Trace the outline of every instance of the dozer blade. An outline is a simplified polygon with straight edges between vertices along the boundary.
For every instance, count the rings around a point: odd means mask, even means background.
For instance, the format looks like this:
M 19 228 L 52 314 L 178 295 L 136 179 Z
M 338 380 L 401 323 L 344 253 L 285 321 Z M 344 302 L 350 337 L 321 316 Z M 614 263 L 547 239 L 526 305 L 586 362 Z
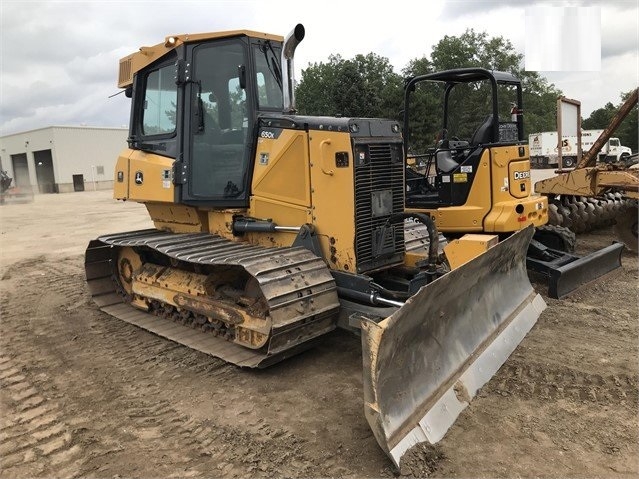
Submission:
M 616 269 L 621 267 L 621 257 L 624 245 L 621 243 L 616 243 L 576 260 L 552 271 L 549 278 L 549 296 L 553 298 L 562 298 L 581 286 L 602 276 Z
M 583 257 L 573 255 L 549 248 L 548 252 L 553 259 L 545 261 L 530 257 L 526 260 L 528 268 L 547 277 L 548 287 L 548 296 L 557 299 L 563 298 L 581 286 L 598 278 L 616 269 L 621 267 L 621 258 L 624 247 L 623 243 L 615 243 Z
M 398 468 L 402 455 L 414 445 L 421 442 L 437 443 L 478 391 L 497 371 L 533 326 L 546 305 L 541 296 L 535 293 L 528 278 L 525 264 L 527 247 L 533 233 L 531 227 L 510 237 L 476 258 L 422 288 L 397 311 L 380 322 L 362 319 L 362 335 L 365 414 L 379 444 Z

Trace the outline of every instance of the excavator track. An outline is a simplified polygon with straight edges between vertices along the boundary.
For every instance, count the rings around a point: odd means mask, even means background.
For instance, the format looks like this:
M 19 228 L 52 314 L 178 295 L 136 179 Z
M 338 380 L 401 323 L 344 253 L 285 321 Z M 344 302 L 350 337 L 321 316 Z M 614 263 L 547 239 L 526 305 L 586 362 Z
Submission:
M 410 220 L 405 220 L 404 225 L 405 251 L 414 253 L 421 252 L 426 254 L 428 250 L 430 241 L 427 227 L 423 223 Z M 438 233 L 438 253 L 442 254 L 443 250 L 447 243 L 447 238 L 442 233 Z
M 545 246 L 550 247 L 557 250 L 571 253 L 575 251 L 576 241 L 576 234 L 568 228 L 552 224 L 547 224 L 536 228 L 535 234 L 533 238 L 541 242 Z
M 86 279 L 94 301 L 106 313 L 171 340 L 243 367 L 266 367 L 312 346 L 324 334 L 335 329 L 339 304 L 334 280 L 323 260 L 304 248 L 270 248 L 233 241 L 206 233 L 178 234 L 149 229 L 99 237 L 89 243 L 85 258 Z M 247 305 L 247 297 L 235 294 L 223 301 L 205 295 L 210 285 L 208 278 L 219 271 L 230 278 L 229 282 L 240 276 L 249 277 L 249 288 L 258 299 Z M 170 281 L 187 286 L 177 292 L 169 287 Z M 245 322 L 259 325 L 249 330 L 243 327 Z M 135 281 L 134 291 L 126 283 L 127 279 Z M 167 296 L 165 302 L 157 291 Z M 147 290 L 152 296 L 144 296 Z

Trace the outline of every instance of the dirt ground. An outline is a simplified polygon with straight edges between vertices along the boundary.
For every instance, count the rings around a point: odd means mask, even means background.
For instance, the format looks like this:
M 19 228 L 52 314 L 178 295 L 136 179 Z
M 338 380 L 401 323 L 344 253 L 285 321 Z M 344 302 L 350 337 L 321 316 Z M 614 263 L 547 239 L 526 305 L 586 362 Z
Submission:
M 0 389 L 0 477 L 352 477 L 393 477 L 397 473 L 372 436 L 363 414 L 360 343 L 358 339 L 341 330 L 331 334 L 321 346 L 264 371 L 243 370 L 158 337 L 101 313 L 90 299 L 84 280 L 83 253 L 89 240 L 101 234 L 151 227 L 143 206 L 112 201 L 109 192 L 86 192 L 61 195 L 38 195 L 32 204 L 0 206 Z M 639 475 L 638 416 L 638 257 L 627 252 L 623 256 L 623 268 L 559 301 L 545 298 L 549 306 L 523 342 L 436 447 L 426 447 L 401 471 L 403 475 L 449 477 L 622 477 Z M 577 247 L 582 254 L 612 243 L 611 229 L 580 236 Z M 534 284 L 544 294 L 543 284 Z

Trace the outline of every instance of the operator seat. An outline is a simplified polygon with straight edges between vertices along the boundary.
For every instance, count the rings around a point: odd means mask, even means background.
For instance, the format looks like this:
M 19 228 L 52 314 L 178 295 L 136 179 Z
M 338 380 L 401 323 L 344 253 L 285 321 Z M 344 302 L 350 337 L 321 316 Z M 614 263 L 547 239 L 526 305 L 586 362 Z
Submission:
M 491 114 L 486 117 L 484 121 L 476 130 L 473 134 L 471 138 L 470 145 L 475 146 L 491 142 L 492 138 L 493 126 L 493 115 Z
M 444 149 L 440 150 L 437 150 L 435 154 L 436 156 L 436 164 L 437 170 L 443 173 L 448 173 L 450 172 L 459 166 L 459 163 L 453 159 L 452 153 L 450 149 Z

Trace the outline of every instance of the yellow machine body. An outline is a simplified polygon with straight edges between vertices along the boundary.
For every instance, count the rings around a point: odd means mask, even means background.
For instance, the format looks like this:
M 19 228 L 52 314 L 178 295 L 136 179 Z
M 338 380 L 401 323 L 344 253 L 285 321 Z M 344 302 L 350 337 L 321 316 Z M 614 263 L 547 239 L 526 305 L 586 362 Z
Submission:
M 527 146 L 510 145 L 491 147 L 483 150 L 478 169 L 475 173 L 468 199 L 464 205 L 444 207 L 433 209 L 407 208 L 407 211 L 420 212 L 428 212 L 435 220 L 439 231 L 446 233 L 483 232 L 488 233 L 508 233 L 523 229 L 530 225 L 537 227 L 548 223 L 548 198 L 532 193 L 530 170 L 530 165 Z M 453 183 L 464 183 L 470 180 L 468 173 L 456 173 L 450 176 Z
M 330 163 L 336 152 L 350 150 L 350 135 L 338 132 L 302 132 L 295 130 L 283 132 L 278 139 L 259 138 L 253 165 L 252 193 L 249 208 L 235 210 L 198 208 L 174 203 L 174 187 L 171 181 L 171 163 L 167 158 L 154 154 L 125 149 L 116 164 L 114 198 L 145 203 L 157 229 L 179 233 L 206 232 L 266 246 L 290 246 L 295 238 L 295 232 L 249 233 L 246 238 L 234 235 L 231 226 L 234 216 L 241 215 L 270 220 L 279 225 L 312 224 L 318 233 L 323 253 L 331 268 L 348 271 L 356 271 L 354 248 L 354 179 L 353 167 L 337 168 Z M 406 208 L 407 213 L 429 213 L 440 231 L 446 233 L 511 233 L 532 225 L 537 227 L 548 223 L 548 198 L 531 192 L 530 165 L 527 153 L 520 157 L 516 146 L 498 146 L 484 149 L 466 204 L 435 209 Z M 453 178 L 454 182 L 469 181 L 466 173 Z M 135 184 L 140 172 L 146 180 L 143 185 Z
M 116 164 L 114 198 L 145 203 L 157 229 L 177 233 L 205 232 L 215 234 L 237 241 L 247 241 L 265 246 L 289 247 L 295 239 L 296 232 L 248 233 L 243 238 L 233 234 L 231 226 L 233 217 L 241 215 L 270 220 L 279 225 L 298 226 L 304 224 L 311 224 L 319 234 L 320 245 L 332 268 L 348 271 L 356 271 L 354 250 L 355 234 L 353 220 L 354 216 L 353 165 L 338 168 L 330 163 L 336 152 L 345 152 L 351 149 L 349 133 L 284 131 L 278 139 L 259 138 L 253 169 L 252 192 L 249 208 L 236 210 L 199 208 L 174 203 L 174 187 L 170 178 L 172 162 L 163 156 L 126 149 L 120 156 Z M 143 184 L 137 184 L 135 179 L 141 175 L 145 178 Z

